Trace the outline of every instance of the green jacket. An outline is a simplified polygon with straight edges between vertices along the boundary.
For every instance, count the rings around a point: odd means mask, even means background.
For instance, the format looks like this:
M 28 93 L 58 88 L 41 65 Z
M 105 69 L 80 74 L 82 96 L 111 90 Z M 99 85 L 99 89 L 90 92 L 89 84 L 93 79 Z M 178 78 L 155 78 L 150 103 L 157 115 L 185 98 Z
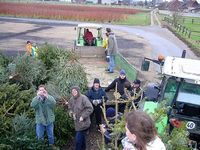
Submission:
M 54 110 L 56 103 L 55 99 L 52 96 L 48 95 L 47 100 L 46 98 L 45 102 L 40 101 L 37 96 L 33 98 L 32 102 L 31 103 L 31 108 L 32 106 L 35 110 L 36 114 L 36 124 L 40 124 L 47 125 L 50 123 L 54 122 L 55 120 Z

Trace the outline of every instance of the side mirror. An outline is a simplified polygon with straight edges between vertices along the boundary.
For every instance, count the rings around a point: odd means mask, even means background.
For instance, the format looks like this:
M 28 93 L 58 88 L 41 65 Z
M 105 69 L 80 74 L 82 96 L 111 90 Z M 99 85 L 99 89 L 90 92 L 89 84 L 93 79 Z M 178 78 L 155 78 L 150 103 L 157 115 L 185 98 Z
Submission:
M 142 62 L 141 70 L 144 71 L 148 71 L 148 69 L 149 71 L 150 61 L 145 60 L 145 57 L 144 60 Z

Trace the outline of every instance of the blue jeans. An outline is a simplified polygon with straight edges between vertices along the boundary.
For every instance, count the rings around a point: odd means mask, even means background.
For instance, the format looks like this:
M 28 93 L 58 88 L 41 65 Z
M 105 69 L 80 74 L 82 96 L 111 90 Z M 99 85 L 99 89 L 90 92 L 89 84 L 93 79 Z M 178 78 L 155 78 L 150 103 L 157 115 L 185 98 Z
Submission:
M 115 56 L 114 55 L 110 55 L 109 58 L 109 65 L 108 70 L 111 72 L 113 72 L 115 67 Z
M 44 138 L 44 135 L 45 129 L 48 137 L 48 139 L 49 145 L 53 145 L 54 143 L 54 134 L 53 129 L 54 131 L 54 127 L 53 123 L 51 123 L 46 126 L 42 124 L 36 124 L 36 132 L 38 140 L 42 140 L 43 142 Z
M 85 130 L 83 131 L 78 131 L 77 130 L 75 139 L 76 141 L 76 149 L 74 150 L 86 150 L 86 138 L 85 137 L 86 131 Z

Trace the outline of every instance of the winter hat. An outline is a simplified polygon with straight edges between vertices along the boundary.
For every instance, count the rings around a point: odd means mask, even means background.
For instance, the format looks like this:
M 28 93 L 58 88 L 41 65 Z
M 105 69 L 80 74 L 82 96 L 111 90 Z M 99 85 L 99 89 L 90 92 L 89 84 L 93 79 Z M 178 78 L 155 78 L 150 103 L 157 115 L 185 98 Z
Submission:
M 74 88 L 78 93 L 78 94 L 75 98 L 79 97 L 80 93 L 80 88 L 77 86 L 72 86 L 71 88 L 71 92 Z
M 100 84 L 100 80 L 97 78 L 95 78 L 93 84 L 97 83 Z
M 115 116 L 115 109 L 111 107 L 109 107 L 106 111 L 106 117 L 110 117 L 110 118 Z
M 111 28 L 106 28 L 106 30 L 109 34 L 111 32 Z
M 124 69 L 121 69 L 120 71 L 120 75 L 126 75 L 126 73 Z
M 137 84 L 139 84 L 140 86 L 141 82 L 139 79 L 137 79 L 132 83 Z

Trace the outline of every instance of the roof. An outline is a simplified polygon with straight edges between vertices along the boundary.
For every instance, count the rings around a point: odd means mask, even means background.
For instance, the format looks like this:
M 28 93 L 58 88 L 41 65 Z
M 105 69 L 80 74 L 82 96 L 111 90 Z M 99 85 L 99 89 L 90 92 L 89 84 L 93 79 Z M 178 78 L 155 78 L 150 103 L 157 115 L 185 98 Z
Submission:
M 184 3 L 178 0 L 173 0 L 169 2 L 168 5 L 168 9 L 171 11 L 178 11 L 182 5 Z
M 200 60 L 196 60 L 184 58 L 180 58 L 168 56 L 169 57 L 166 57 L 163 67 L 162 74 L 173 76 L 181 78 L 190 79 L 188 80 L 193 80 L 195 83 L 200 84 Z
M 102 28 L 102 25 L 98 24 L 90 23 L 81 23 L 83 24 L 78 24 L 78 27 L 81 28 L 96 28 L 94 29 Z

